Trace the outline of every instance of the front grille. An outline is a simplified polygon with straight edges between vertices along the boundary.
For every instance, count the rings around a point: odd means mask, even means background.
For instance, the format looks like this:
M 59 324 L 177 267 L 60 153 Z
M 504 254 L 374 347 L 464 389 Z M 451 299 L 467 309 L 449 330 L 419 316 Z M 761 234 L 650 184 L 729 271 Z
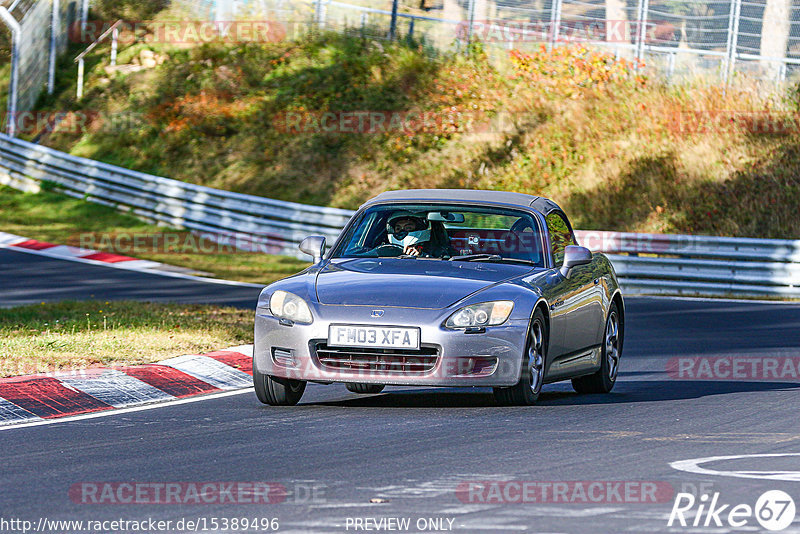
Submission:
M 315 347 L 316 358 L 321 366 L 327 370 L 340 371 L 359 371 L 404 374 L 424 374 L 434 369 L 438 358 L 438 350 L 433 347 L 423 347 L 418 350 L 367 348 L 335 347 L 328 347 L 326 343 L 318 343 Z

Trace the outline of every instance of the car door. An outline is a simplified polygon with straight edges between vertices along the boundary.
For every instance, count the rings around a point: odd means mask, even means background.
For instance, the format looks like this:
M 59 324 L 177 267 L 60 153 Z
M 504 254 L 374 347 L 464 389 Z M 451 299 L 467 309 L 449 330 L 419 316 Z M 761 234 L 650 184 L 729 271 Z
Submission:
M 557 276 L 555 298 L 551 303 L 551 314 L 560 324 L 562 334 L 560 362 L 552 369 L 557 372 L 561 367 L 566 373 L 575 366 L 566 365 L 573 358 L 580 356 L 597 344 L 598 325 L 602 323 L 602 302 L 599 292 L 599 280 L 596 276 L 596 261 L 590 264 L 576 267 L 571 270 L 568 278 L 559 273 L 553 274 Z M 547 224 L 554 271 L 560 269 L 563 263 L 566 245 L 578 245 L 567 217 L 561 211 L 553 210 L 545 218 Z

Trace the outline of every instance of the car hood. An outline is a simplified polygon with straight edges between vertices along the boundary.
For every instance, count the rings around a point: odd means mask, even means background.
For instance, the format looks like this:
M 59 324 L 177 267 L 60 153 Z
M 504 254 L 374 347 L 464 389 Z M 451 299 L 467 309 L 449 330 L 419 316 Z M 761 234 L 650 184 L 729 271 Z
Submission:
M 420 259 L 371 258 L 367 259 L 335 259 L 317 273 L 316 290 L 319 303 L 326 305 L 356 305 L 439 309 L 447 307 L 476 292 L 498 283 L 517 277 L 532 270 L 528 267 L 515 265 L 468 262 L 455 262 Z

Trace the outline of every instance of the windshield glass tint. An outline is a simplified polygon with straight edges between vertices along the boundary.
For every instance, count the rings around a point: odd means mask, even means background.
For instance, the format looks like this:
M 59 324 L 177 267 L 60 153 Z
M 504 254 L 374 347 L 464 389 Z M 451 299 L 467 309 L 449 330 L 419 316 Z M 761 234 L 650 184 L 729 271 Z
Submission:
M 472 207 L 443 204 L 392 204 L 374 206 L 364 211 L 349 229 L 331 257 L 338 258 L 381 257 L 411 257 L 441 259 L 458 258 L 462 256 L 484 255 L 491 256 L 487 261 L 498 261 L 497 255 L 501 259 L 526 261 L 538 266 L 544 266 L 539 228 L 533 216 L 522 211 L 490 207 Z

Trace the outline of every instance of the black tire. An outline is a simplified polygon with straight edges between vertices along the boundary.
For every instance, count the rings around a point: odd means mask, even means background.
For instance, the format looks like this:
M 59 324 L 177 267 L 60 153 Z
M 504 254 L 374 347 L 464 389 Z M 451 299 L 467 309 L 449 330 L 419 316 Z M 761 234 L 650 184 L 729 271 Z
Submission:
M 254 387 L 257 397 L 260 402 L 274 406 L 292 406 L 297 404 L 300 400 L 304 392 L 306 385 L 306 381 L 295 380 L 272 376 L 261 373 L 257 370 L 254 361 L 253 370 L 253 375 Z
M 544 379 L 544 372 L 547 353 L 548 339 L 548 333 L 547 324 L 541 309 L 537 309 L 529 327 L 525 352 L 522 363 L 521 378 L 515 386 L 494 388 L 493 392 L 497 403 L 503 406 L 533 406 L 538 399 Z M 534 377 L 538 378 L 534 385 Z
M 576 392 L 584 394 L 590 394 L 609 393 L 614 387 L 618 373 L 620 357 L 621 356 L 624 336 L 624 324 L 615 301 L 610 307 L 604 328 L 603 341 L 601 349 L 601 368 L 594 374 L 572 379 L 572 385 Z
M 386 385 L 378 384 L 372 384 L 350 383 L 346 383 L 346 387 L 348 391 L 359 394 L 376 394 L 382 392 Z

